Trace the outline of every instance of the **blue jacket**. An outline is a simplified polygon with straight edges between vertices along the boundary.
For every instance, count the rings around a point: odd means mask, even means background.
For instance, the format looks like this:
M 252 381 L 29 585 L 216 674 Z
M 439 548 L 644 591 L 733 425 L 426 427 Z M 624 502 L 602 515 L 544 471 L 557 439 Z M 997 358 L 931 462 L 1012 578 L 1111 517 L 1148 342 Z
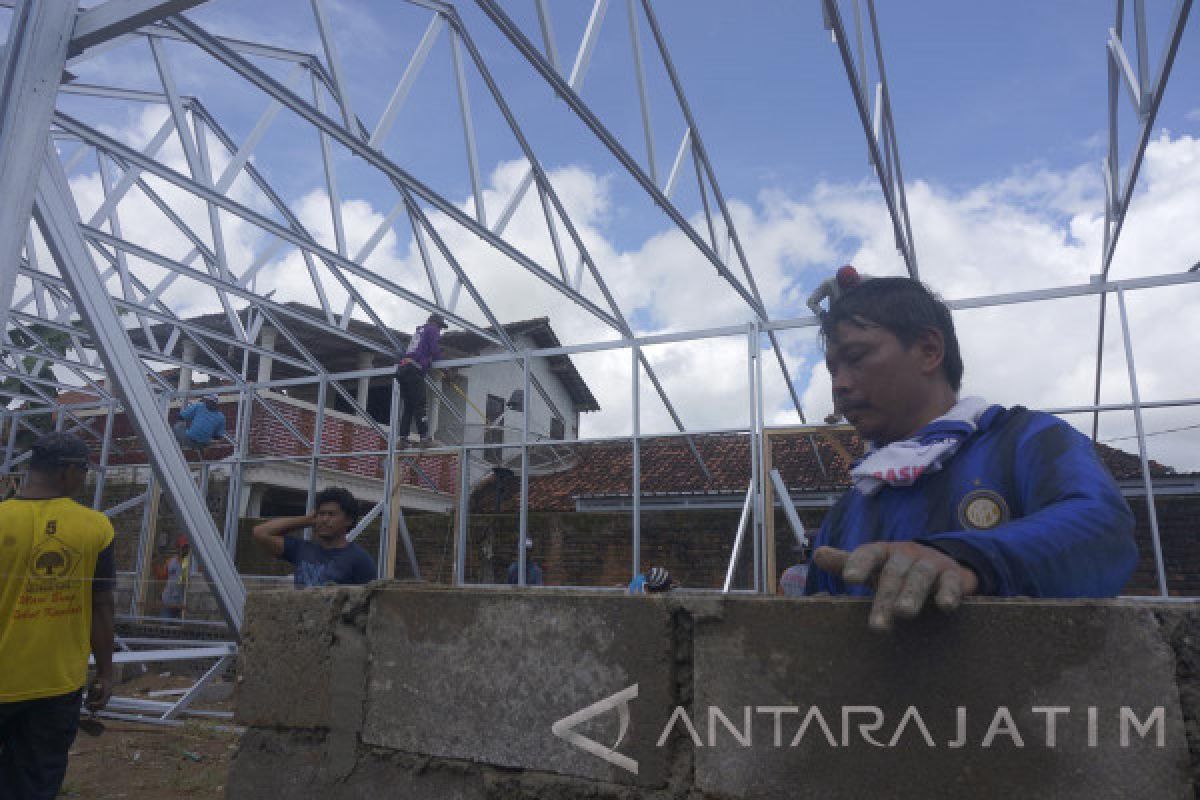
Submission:
M 980 578 L 979 593 L 993 596 L 1070 597 L 1107 597 L 1119 594 L 1137 563 L 1133 515 L 1114 482 L 1100 462 L 1089 439 L 1054 416 L 1017 407 L 1007 410 L 994 405 L 980 418 L 977 430 L 939 472 L 925 474 L 909 487 L 884 486 L 871 498 L 851 488 L 828 513 L 814 542 L 850 551 L 868 542 L 912 540 L 934 547 L 972 568 Z M 805 593 L 871 595 L 870 587 L 846 584 L 839 578 L 812 565 Z
M 192 441 L 206 445 L 214 439 L 224 435 L 226 427 L 224 414 L 218 411 L 211 411 L 201 402 L 196 402 L 183 409 L 180 415 L 183 420 L 189 423 L 186 434 Z

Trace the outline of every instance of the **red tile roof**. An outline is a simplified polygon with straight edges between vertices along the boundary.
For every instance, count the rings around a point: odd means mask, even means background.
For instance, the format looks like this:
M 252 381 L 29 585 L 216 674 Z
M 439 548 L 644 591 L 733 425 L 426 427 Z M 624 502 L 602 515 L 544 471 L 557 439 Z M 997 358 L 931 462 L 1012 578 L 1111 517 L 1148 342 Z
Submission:
M 690 436 L 713 477 L 706 480 L 683 435 L 641 441 L 641 481 L 644 495 L 744 495 L 750 479 L 749 440 L 742 434 L 708 434 Z M 529 509 L 537 511 L 575 511 L 577 498 L 629 497 L 632 478 L 632 448 L 629 442 L 604 442 L 575 445 L 571 465 L 549 474 L 529 474 Z M 787 486 L 803 492 L 840 492 L 849 487 L 848 464 L 831 440 L 835 439 L 852 459 L 862 455 L 862 443 L 852 429 L 844 426 L 823 429 L 817 434 L 771 434 L 772 466 L 779 470 Z M 1108 469 L 1118 481 L 1141 479 L 1139 456 L 1101 444 L 1096 449 Z M 482 513 L 496 512 L 496 477 L 486 478 L 472 494 L 472 510 Z M 519 508 L 519 475 L 501 477 L 499 511 L 514 512 Z M 1175 474 L 1173 470 L 1151 460 L 1151 474 L 1156 478 Z

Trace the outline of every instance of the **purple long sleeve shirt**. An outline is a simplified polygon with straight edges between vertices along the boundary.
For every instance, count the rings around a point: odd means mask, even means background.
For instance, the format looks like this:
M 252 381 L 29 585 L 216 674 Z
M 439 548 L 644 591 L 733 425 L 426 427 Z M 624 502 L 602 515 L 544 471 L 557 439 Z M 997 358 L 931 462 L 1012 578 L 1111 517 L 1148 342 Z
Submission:
M 441 356 L 439 342 L 441 331 L 437 325 L 419 325 L 411 338 L 403 359 L 413 361 L 424 371 L 428 371 L 433 361 Z M 401 364 L 405 363 L 402 359 Z

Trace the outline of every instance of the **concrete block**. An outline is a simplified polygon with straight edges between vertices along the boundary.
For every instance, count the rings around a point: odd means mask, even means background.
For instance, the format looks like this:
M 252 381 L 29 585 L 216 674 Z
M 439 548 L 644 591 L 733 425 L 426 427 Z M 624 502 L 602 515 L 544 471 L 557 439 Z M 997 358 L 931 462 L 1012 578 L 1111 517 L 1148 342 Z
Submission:
M 673 702 L 674 649 L 671 613 L 660 598 L 506 590 L 469 592 L 429 589 L 388 589 L 374 593 L 367 627 L 370 664 L 366 719 L 361 739 L 367 744 L 432 756 L 625 784 L 664 785 L 668 775 L 668 750 L 654 747 L 651 719 L 664 715 Z M 554 722 L 636 684 L 639 698 L 629 704 L 631 723 L 618 752 L 639 761 L 637 776 L 575 747 L 551 733 Z M 580 733 L 610 747 L 619 739 L 619 713 L 610 710 L 578 728 Z
M 884 635 L 867 630 L 867 601 L 820 599 L 729 598 L 720 622 L 699 622 L 695 628 L 694 707 L 689 711 L 703 746 L 694 746 L 696 789 L 726 798 L 996 797 L 1113 798 L 1192 798 L 1191 769 L 1176 677 L 1176 657 L 1153 608 L 1119 601 L 1072 602 L 972 601 L 950 616 L 933 611 Z M 716 707 L 745 736 L 744 708 L 751 708 L 750 744 L 741 744 L 717 715 L 710 731 L 708 707 Z M 1161 720 L 1144 739 L 1128 719 L 1122 724 L 1123 706 L 1143 725 L 1160 708 Z M 830 729 L 830 742 L 813 715 L 799 744 L 791 745 L 813 706 Z M 965 741 L 958 747 L 960 714 L 965 714 Z M 780 719 L 780 747 L 775 744 L 775 716 Z M 1055 721 L 1054 742 L 1049 738 L 1049 718 Z M 758 711 L 773 706 L 797 711 Z
M 384 797 L 394 800 L 485 800 L 484 778 L 477 771 L 455 765 L 430 765 L 427 759 L 367 749 L 361 753 L 355 769 L 347 775 L 331 765 L 329 737 L 320 731 L 295 731 L 252 728 L 246 732 L 230 765 L 226 788 L 227 800 L 307 800 L 318 797 L 328 800 L 373 800 Z
M 338 675 L 354 674 L 356 665 L 347 664 L 339 651 L 338 630 L 344 610 L 365 600 L 367 589 L 339 587 L 298 591 L 294 589 L 248 594 L 239 663 L 236 696 L 236 720 L 243 725 L 301 728 L 326 728 L 331 726 L 336 705 L 332 700 L 342 684 L 334 682 L 334 663 L 338 664 Z M 365 670 L 365 651 L 359 649 L 357 671 L 360 676 Z

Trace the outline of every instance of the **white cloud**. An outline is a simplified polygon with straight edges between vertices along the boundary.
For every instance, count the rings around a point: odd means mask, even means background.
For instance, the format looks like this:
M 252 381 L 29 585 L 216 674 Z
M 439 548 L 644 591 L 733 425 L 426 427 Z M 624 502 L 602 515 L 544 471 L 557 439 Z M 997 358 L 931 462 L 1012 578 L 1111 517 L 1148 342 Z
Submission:
M 1099 269 L 1102 223 L 1099 172 L 1092 165 L 1063 170 L 1035 167 L 959 193 L 920 180 L 910 183 L 908 197 L 922 277 L 949 299 L 1086 282 Z M 853 185 L 821 183 L 803 198 L 765 190 L 751 203 L 732 199 L 731 209 L 762 295 L 773 317 L 801 315 L 804 296 L 833 266 L 847 259 L 873 274 L 902 274 L 890 224 L 875 186 L 865 182 Z M 608 177 L 569 165 L 552 171 L 552 181 L 614 296 L 639 333 L 688 330 L 746 323 L 751 317 L 741 299 L 677 229 L 664 230 L 631 247 L 618 247 L 607 233 L 623 209 Z M 957 316 L 967 369 L 965 390 L 1000 402 L 1038 407 L 1087 404 L 1091 401 L 1097 298 L 961 312 Z M 1111 273 L 1118 278 L 1186 270 L 1200 255 L 1200 139 L 1162 134 L 1152 141 Z M 431 222 L 501 322 L 546 315 L 562 341 L 574 343 L 616 338 L 619 334 L 540 279 L 440 213 L 430 213 Z M 691 428 L 736 427 L 748 422 L 746 339 L 734 337 L 649 348 L 648 355 L 683 420 Z M 1200 287 L 1131 293 L 1127 298 L 1144 401 L 1195 396 L 1195 357 L 1200 339 L 1186 312 L 1200 297 Z M 584 435 L 616 435 L 630 431 L 630 354 L 616 351 L 575 357 L 604 411 L 585 418 Z M 779 337 L 810 421 L 829 411 L 829 381 L 809 329 Z M 367 263 L 378 274 L 426 299 L 434 297 L 407 225 L 401 222 L 383 238 Z M 512 218 L 503 238 L 554 273 L 558 270 L 537 197 L 531 192 Z M 303 261 L 294 250 L 280 256 L 258 276 L 258 291 L 277 290 L 276 299 L 315 302 Z M 373 206 L 345 186 L 342 214 L 351 255 L 371 235 L 390 208 Z M 424 318 L 424 310 L 355 278 L 356 286 L 390 326 L 406 330 Z M 327 195 L 315 187 L 292 204 L 298 218 L 326 247 L 333 247 L 333 229 Z M 1111 402 L 1128 399 L 1127 379 L 1112 302 L 1102 398 Z M 769 423 L 795 423 L 784 381 L 770 351 L 764 351 L 765 411 Z M 225 232 L 234 274 L 240 274 L 268 240 L 246 223 L 230 220 Z M 1196 435 L 1182 434 L 1152 438 L 1152 455 L 1178 467 L 1200 468 Z M 495 219 L 525 169 L 521 161 L 499 164 L 488 177 L 485 198 L 489 219 Z M 181 256 L 191 245 L 164 223 L 125 234 L 167 255 Z M 650 433 L 674 428 L 646 381 L 642 381 L 642 430 Z M 199 202 L 163 188 L 164 197 L 209 241 L 206 210 Z M 214 297 L 186 289 L 180 280 L 178 294 L 167 296 L 182 314 L 216 310 Z M 1156 411 L 1146 419 L 1150 431 L 1193 424 L 1200 413 L 1183 409 Z M 147 112 L 121 133 L 128 142 L 145 143 L 163 119 L 160 112 Z M 85 217 L 101 202 L 98 178 L 89 175 L 72 181 Z M 133 194 L 122 207 L 123 219 L 162 219 L 146 198 Z M 1101 437 L 1132 433 L 1131 414 L 1107 417 Z M 429 241 L 442 294 L 450 292 L 454 274 Z M 488 322 L 463 291 L 458 312 L 480 326 Z M 239 182 L 232 193 L 246 204 L 266 208 L 256 190 Z M 325 284 L 333 308 L 340 312 L 346 293 L 334 280 Z M 607 304 L 589 277 L 581 291 L 607 311 Z M 164 157 L 182 171 L 183 154 L 172 140 Z M 560 226 L 569 271 L 575 268 L 575 250 Z M 463 199 L 458 207 L 473 214 L 473 199 Z
M 1100 267 L 1102 204 L 1098 176 L 1080 168 L 1063 172 L 1040 170 L 961 193 L 950 193 L 920 182 L 910 186 L 909 201 L 923 278 L 949 299 L 1086 282 Z M 961 312 L 956 315 L 966 366 L 964 391 L 1007 404 L 1056 407 L 1090 404 L 1092 398 L 1098 302 L 1097 297 Z M 1163 134 L 1152 141 L 1111 272 L 1113 279 L 1183 271 L 1200 257 L 1200 229 L 1193 223 L 1200 211 L 1200 139 Z M 1200 286 L 1129 293 L 1127 299 L 1142 400 L 1170 400 L 1195 396 L 1197 334 L 1187 321 L 1200 293 Z M 1110 298 L 1102 401 L 1127 403 L 1130 394 L 1114 298 Z M 1194 433 L 1151 439 L 1151 456 L 1178 467 L 1200 469 Z M 830 408 L 828 375 L 822 366 L 813 367 L 804 399 L 810 417 L 822 415 Z M 1198 410 L 1155 411 L 1148 432 L 1200 421 Z M 1101 437 L 1128 435 L 1133 429 L 1132 413 L 1105 415 Z M 867 235 L 859 252 L 873 259 L 890 245 L 886 234 Z M 862 218 L 858 205 L 838 206 L 830 224 L 846 216 L 854 223 Z M 1090 417 L 1079 415 L 1070 421 L 1090 431 Z M 1114 444 L 1132 450 L 1137 444 L 1125 439 Z

